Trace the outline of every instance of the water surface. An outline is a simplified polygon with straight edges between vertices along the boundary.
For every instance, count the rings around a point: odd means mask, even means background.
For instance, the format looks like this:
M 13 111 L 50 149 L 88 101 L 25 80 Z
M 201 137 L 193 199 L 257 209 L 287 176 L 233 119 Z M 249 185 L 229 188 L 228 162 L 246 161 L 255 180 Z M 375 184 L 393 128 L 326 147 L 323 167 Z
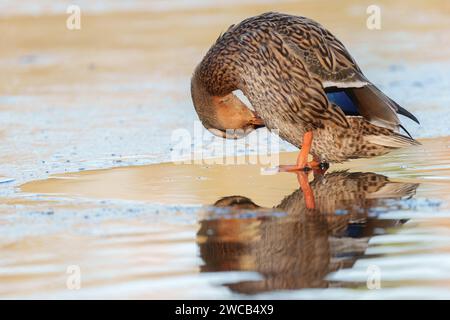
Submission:
M 449 298 L 450 290 L 445 284 L 450 278 L 447 268 L 450 218 L 448 194 L 450 190 L 450 139 L 428 139 L 419 147 L 401 150 L 373 160 L 359 160 L 346 165 L 332 166 L 325 175 L 308 174 L 316 206 L 309 208 L 296 174 L 261 175 L 259 166 L 251 165 L 214 166 L 163 164 L 65 174 L 24 184 L 15 200 L 18 213 L 3 215 L 3 219 L 15 223 L 3 225 L 2 288 L 0 292 L 3 296 L 45 297 L 210 298 L 264 297 L 277 298 Z M 75 291 L 67 290 L 65 269 L 72 264 L 80 266 L 83 278 L 82 289 Z M 380 289 L 370 290 L 366 284 L 374 267 L 379 273 Z M 281 162 L 286 163 L 295 159 L 295 153 L 282 154 Z M 417 158 L 420 154 L 427 155 L 429 160 Z
M 0 298 L 336 298 L 450 298 L 450 145 L 449 134 L 450 8 L 447 1 L 379 1 L 383 11 L 381 31 L 366 29 L 366 6 L 357 1 L 246 1 L 217 2 L 181 1 L 136 1 L 126 5 L 119 1 L 79 1 L 82 11 L 82 29 L 74 32 L 65 28 L 65 2 L 42 1 L 38 6 L 28 1 L 4 1 L 0 3 L 0 42 L 4 44 L 0 56 Z M 309 176 L 315 207 L 307 205 L 296 174 L 261 174 L 261 165 L 176 165 L 170 162 L 173 129 L 183 128 L 192 131 L 196 116 L 190 100 L 189 83 L 192 70 L 218 35 L 234 22 L 265 11 L 280 11 L 309 16 L 321 22 L 343 41 L 367 75 L 377 85 L 421 120 L 421 126 L 405 121 L 407 129 L 424 144 L 420 147 L 405 149 L 375 159 L 354 161 L 331 167 L 326 176 Z M 67 286 L 70 266 L 80 267 L 82 288 L 71 291 Z M 292 146 L 281 144 L 281 163 L 296 161 Z M 211 157 L 213 144 L 205 144 L 201 150 Z M 248 146 L 238 154 L 259 152 L 255 146 Z M 374 277 L 380 280 L 380 289 L 372 289 L 373 281 Z

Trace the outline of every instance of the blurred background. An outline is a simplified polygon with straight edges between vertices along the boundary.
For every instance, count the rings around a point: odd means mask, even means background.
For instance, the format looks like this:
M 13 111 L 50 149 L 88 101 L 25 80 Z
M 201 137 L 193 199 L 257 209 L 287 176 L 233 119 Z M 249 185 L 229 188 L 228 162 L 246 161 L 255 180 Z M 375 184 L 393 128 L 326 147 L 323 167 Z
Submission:
M 0 5 L 0 40 L 2 47 L 0 54 L 0 122 L 1 152 L 0 175 L 21 179 L 41 177 L 49 173 L 107 166 L 158 162 L 169 159 L 172 131 L 177 128 L 193 129 L 193 121 L 197 119 L 190 98 L 190 78 L 192 71 L 215 40 L 230 25 L 250 16 L 269 11 L 277 11 L 307 16 L 317 20 L 334 33 L 347 47 L 368 77 L 392 98 L 419 117 L 422 123 L 420 127 L 406 119 L 407 129 L 417 138 L 447 135 L 450 116 L 447 110 L 450 100 L 450 3 L 444 0 L 420 1 L 376 1 L 381 9 L 381 30 L 369 30 L 366 25 L 368 7 L 374 1 L 290 1 L 250 0 L 204 1 L 200 0 L 176 1 L 15 1 L 1 0 Z M 78 5 L 81 11 L 81 30 L 69 30 L 66 26 L 68 5 Z

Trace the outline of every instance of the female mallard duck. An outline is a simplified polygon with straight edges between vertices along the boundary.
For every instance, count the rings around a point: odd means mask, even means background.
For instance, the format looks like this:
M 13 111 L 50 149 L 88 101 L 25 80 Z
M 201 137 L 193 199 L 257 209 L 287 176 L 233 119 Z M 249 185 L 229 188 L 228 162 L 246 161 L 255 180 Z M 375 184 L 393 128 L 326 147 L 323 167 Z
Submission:
M 237 138 L 240 134 L 228 134 L 230 129 L 245 135 L 258 127 L 265 126 L 270 130 L 277 130 L 280 137 L 301 149 L 296 165 L 286 170 L 297 170 L 314 168 L 323 163 L 341 162 L 349 159 L 382 155 L 393 149 L 419 143 L 411 137 L 400 134 L 401 125 L 397 113 L 418 122 L 417 118 L 384 94 L 366 78 L 354 60 L 340 41 L 321 25 L 308 18 L 278 13 L 265 13 L 258 16 L 249 18 L 231 27 L 217 40 L 197 67 L 191 80 L 191 90 L 194 106 L 204 126 L 214 134 L 227 138 Z M 250 110 L 232 91 L 241 90 L 250 102 L 256 112 Z M 308 154 L 312 154 L 314 161 L 308 162 Z

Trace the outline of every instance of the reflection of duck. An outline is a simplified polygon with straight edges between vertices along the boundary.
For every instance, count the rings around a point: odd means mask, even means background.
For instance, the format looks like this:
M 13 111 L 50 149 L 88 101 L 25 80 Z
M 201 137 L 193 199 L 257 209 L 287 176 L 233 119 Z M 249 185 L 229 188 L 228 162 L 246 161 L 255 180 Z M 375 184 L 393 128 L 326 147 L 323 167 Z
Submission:
M 418 184 L 391 182 L 385 176 L 373 173 L 366 173 L 334 172 L 330 174 L 316 174 L 312 182 L 307 184 L 307 174 L 299 171 L 297 175 L 302 190 L 298 190 L 295 200 L 292 204 L 288 201 L 295 193 L 283 200 L 279 207 L 292 210 L 294 203 L 301 208 L 305 207 L 310 209 L 314 208 L 321 213 L 334 213 L 339 210 L 364 210 L 378 204 L 377 200 L 385 198 L 398 198 L 403 196 L 409 194 L 417 188 Z M 311 196 L 315 202 L 311 206 L 308 202 Z
M 236 138 L 240 135 L 226 130 L 239 130 L 243 135 L 263 125 L 271 130 L 278 129 L 281 138 L 302 149 L 295 167 L 285 169 L 297 170 L 316 166 L 322 162 L 341 162 L 352 158 L 371 157 L 387 153 L 392 149 L 417 144 L 411 137 L 399 133 L 401 125 L 397 114 L 402 114 L 418 122 L 414 116 L 384 94 L 366 78 L 355 61 L 340 41 L 320 24 L 308 18 L 278 13 L 266 13 L 245 20 L 229 28 L 213 45 L 194 72 L 191 83 L 191 90 L 194 106 L 204 126 L 213 133 L 224 138 Z M 240 89 L 249 100 L 255 111 L 250 110 L 232 91 Z M 307 163 L 308 152 L 313 155 L 314 161 Z
M 387 209 L 392 205 L 399 205 L 385 199 L 397 199 L 412 196 L 418 184 L 391 182 L 384 176 L 373 173 L 358 173 L 336 172 L 318 176 L 310 183 L 316 202 L 316 209 L 309 209 L 301 188 L 285 198 L 274 210 L 284 212 L 283 217 L 269 214 L 273 209 L 261 208 L 248 198 L 236 196 L 222 198 L 215 203 L 215 207 L 229 207 L 230 215 L 240 214 L 234 218 L 213 219 L 215 210 L 212 210 L 210 219 L 203 220 L 198 234 L 198 240 L 201 256 L 205 262 L 202 272 L 223 271 L 256 271 L 262 275 L 263 280 L 243 282 L 227 285 L 234 291 L 249 294 L 273 290 L 307 288 L 321 288 L 336 284 L 328 282 L 325 278 L 328 273 L 344 267 L 350 267 L 359 256 L 363 255 L 367 246 L 368 238 L 383 229 L 393 227 L 402 222 L 398 220 L 377 219 L 368 215 L 370 209 L 374 207 Z M 249 218 L 242 218 L 241 213 L 254 212 Z

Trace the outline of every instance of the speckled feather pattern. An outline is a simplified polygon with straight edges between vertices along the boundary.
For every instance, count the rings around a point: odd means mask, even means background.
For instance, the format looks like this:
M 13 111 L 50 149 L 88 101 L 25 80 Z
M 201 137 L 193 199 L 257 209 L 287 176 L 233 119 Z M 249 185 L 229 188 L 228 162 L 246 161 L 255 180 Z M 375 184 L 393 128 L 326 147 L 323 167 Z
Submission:
M 239 89 L 245 94 L 269 130 L 278 130 L 279 137 L 301 148 L 303 133 L 312 130 L 314 135 L 311 153 L 317 160 L 329 162 L 339 162 L 352 158 L 377 156 L 389 152 L 393 147 L 370 143 L 364 136 L 369 135 L 382 135 L 389 136 L 395 134 L 392 130 L 376 126 L 362 117 L 347 117 L 340 108 L 329 102 L 324 89 L 323 82 L 359 83 L 363 84 L 367 81 L 353 59 L 340 41 L 318 23 L 308 18 L 277 13 L 266 13 L 259 16 L 249 18 L 236 25 L 231 26 L 216 42 L 208 52 L 196 70 L 197 76 L 211 95 L 222 96 Z

